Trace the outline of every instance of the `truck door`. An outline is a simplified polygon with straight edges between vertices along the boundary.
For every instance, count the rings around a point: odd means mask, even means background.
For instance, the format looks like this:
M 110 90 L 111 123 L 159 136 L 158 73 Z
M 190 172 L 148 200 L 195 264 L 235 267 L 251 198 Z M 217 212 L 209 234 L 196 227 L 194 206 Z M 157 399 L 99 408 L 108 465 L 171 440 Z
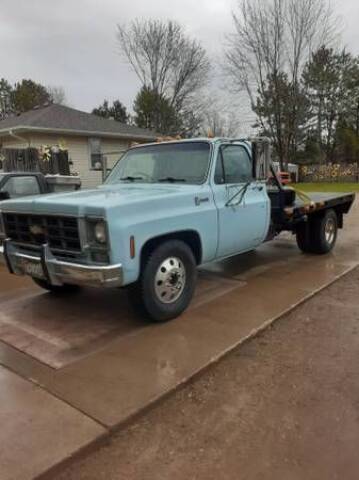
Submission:
M 223 144 L 219 149 L 216 160 L 213 188 L 214 197 L 218 212 L 219 228 L 217 257 L 222 257 L 242 252 L 254 248 L 263 242 L 268 230 L 270 211 L 270 205 L 266 190 L 265 185 L 256 181 L 253 177 L 251 160 L 249 152 L 244 146 L 231 144 Z

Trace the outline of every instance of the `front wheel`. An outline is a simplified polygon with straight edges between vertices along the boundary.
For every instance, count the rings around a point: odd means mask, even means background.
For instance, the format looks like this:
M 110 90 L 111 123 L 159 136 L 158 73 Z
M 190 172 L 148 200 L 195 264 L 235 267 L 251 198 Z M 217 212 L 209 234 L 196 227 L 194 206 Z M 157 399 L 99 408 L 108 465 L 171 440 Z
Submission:
M 164 322 L 179 316 L 188 306 L 193 296 L 196 284 L 197 272 L 195 259 L 192 251 L 186 243 L 178 240 L 171 240 L 159 245 L 146 259 L 142 270 L 140 278 L 136 285 L 130 289 L 131 295 L 130 297 L 135 306 L 141 306 L 147 316 L 152 320 L 158 322 Z
M 38 286 L 43 289 L 47 291 L 52 293 L 59 294 L 75 293 L 79 291 L 80 287 L 76 285 L 65 284 L 59 286 L 50 284 L 50 283 L 45 280 L 39 279 L 32 277 L 33 282 Z

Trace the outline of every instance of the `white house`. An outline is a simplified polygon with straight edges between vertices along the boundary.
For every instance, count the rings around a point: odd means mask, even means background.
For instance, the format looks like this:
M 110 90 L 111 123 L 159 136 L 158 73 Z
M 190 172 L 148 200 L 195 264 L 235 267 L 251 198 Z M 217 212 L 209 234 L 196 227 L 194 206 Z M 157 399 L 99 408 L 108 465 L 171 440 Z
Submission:
M 154 141 L 156 137 L 154 132 L 100 117 L 65 106 L 54 104 L 49 104 L 32 110 L 19 115 L 10 117 L 0 121 L 0 148 L 19 148 L 61 145 L 69 152 L 69 157 L 72 162 L 71 170 L 78 173 L 82 180 L 83 189 L 98 185 L 102 180 L 102 172 L 99 168 L 99 159 L 105 156 L 110 169 L 121 154 L 120 152 L 125 150 L 134 142 L 142 143 Z

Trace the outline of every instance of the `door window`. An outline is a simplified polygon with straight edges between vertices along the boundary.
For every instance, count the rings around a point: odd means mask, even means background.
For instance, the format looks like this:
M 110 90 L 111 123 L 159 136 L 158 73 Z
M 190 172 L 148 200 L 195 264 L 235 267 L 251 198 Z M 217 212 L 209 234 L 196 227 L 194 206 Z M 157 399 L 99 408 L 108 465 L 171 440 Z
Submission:
M 10 177 L 3 187 L 2 186 L 1 191 L 7 191 L 11 198 L 33 195 L 40 194 L 40 190 L 37 178 L 33 176 L 26 176 L 22 177 L 18 176 L 16 177 Z
M 215 183 L 220 184 L 233 184 L 250 182 L 253 178 L 252 171 L 252 165 L 250 157 L 247 151 L 244 147 L 236 145 L 223 145 L 220 149 L 216 164 L 215 177 Z

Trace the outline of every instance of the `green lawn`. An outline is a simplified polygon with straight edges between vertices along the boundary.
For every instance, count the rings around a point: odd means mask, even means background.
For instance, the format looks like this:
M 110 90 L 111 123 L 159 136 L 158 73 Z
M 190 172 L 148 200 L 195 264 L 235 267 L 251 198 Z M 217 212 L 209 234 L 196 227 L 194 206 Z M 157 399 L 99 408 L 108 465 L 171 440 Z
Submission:
M 359 183 L 298 183 L 293 185 L 293 187 L 306 192 L 359 192 Z

